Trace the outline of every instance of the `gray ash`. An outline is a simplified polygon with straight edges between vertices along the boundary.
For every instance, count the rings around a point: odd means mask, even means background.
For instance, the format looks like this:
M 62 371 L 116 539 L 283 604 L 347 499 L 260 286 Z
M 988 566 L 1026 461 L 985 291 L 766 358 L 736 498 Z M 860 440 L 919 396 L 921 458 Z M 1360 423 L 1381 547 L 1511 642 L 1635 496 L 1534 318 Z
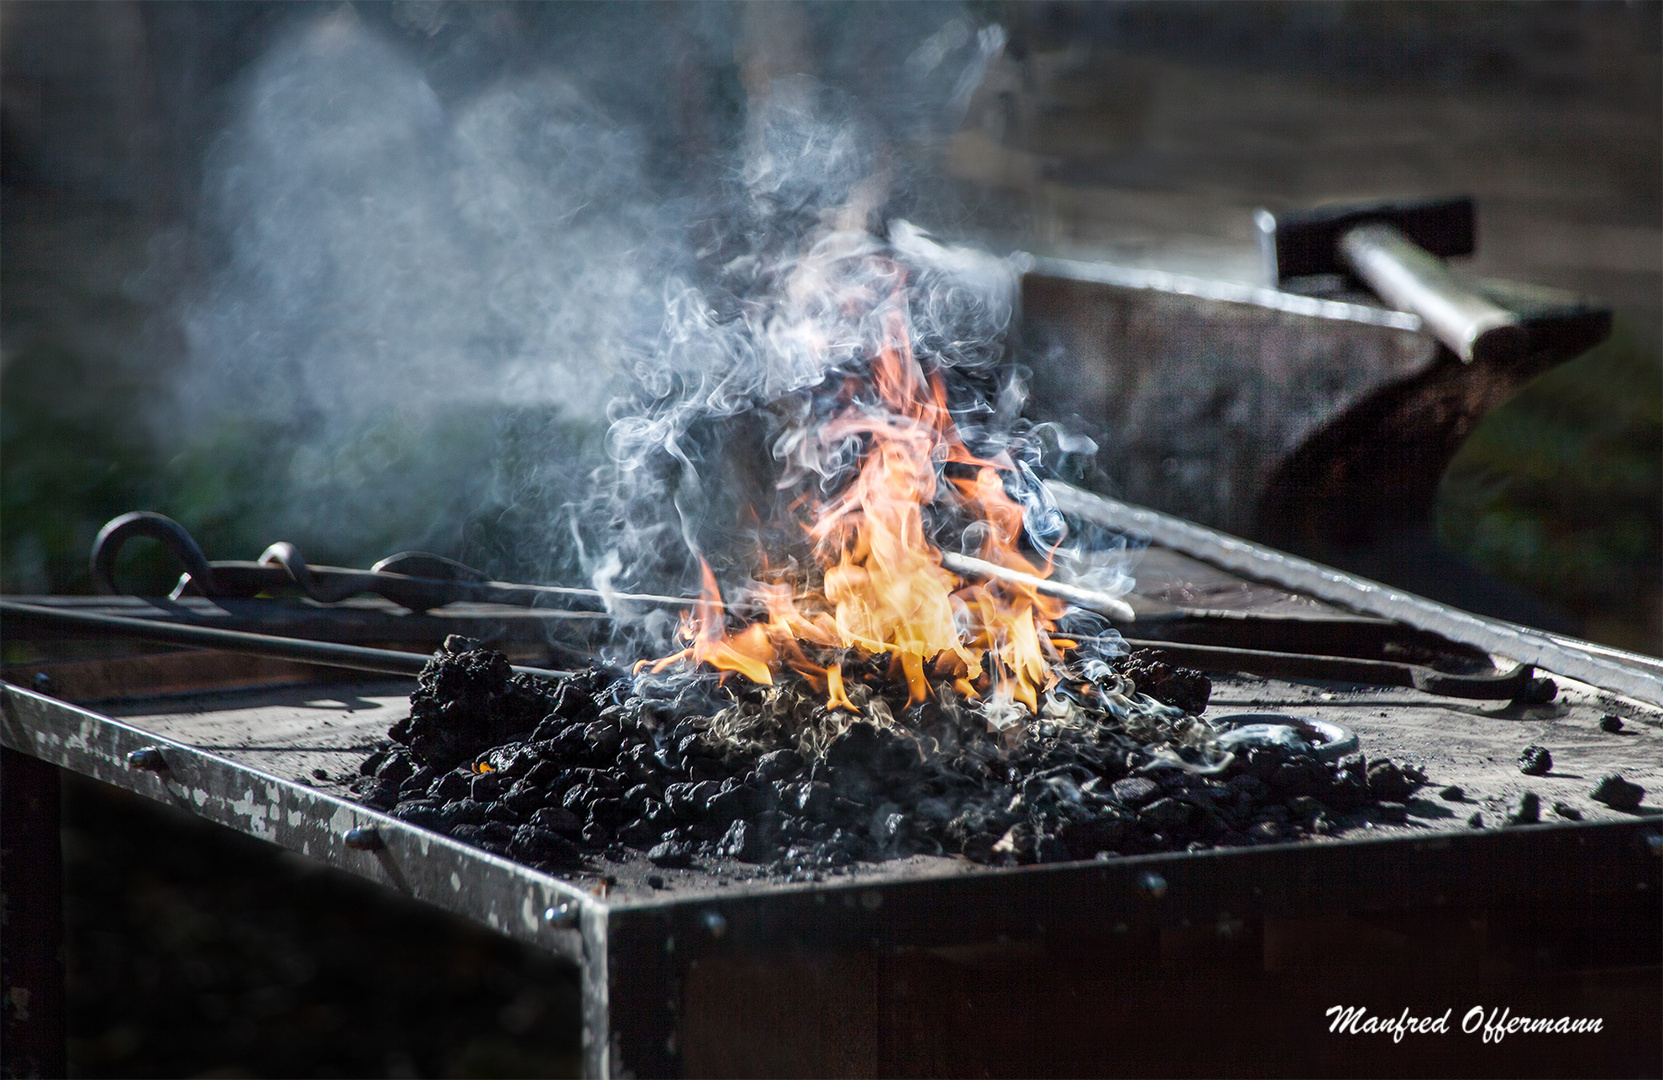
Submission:
M 406 821 L 547 870 L 571 870 L 594 858 L 623 860 L 632 848 L 662 867 L 680 867 L 715 858 L 753 863 L 779 874 L 810 873 L 915 854 L 958 855 L 983 864 L 1010 865 L 1283 841 L 1335 830 L 1351 814 L 1405 797 L 1418 780 L 1388 761 L 1367 762 L 1358 754 L 1335 764 L 1277 746 L 1255 747 L 1234 759 L 1216 752 L 1205 720 L 1139 692 L 1144 679 L 1185 702 L 1206 701 L 1206 678 L 1143 655 L 1092 667 L 1096 680 L 1047 697 L 1040 716 L 1002 734 L 943 682 L 932 700 L 908 707 L 905 684 L 889 678 L 884 656 L 846 664 L 846 685 L 864 716 L 832 711 L 801 681 L 768 688 L 737 678 L 657 681 L 598 666 L 552 683 L 512 676 L 502 654 L 456 642 L 431 660 L 412 699 L 412 716 L 389 729 L 390 742 L 362 763 L 361 799 Z

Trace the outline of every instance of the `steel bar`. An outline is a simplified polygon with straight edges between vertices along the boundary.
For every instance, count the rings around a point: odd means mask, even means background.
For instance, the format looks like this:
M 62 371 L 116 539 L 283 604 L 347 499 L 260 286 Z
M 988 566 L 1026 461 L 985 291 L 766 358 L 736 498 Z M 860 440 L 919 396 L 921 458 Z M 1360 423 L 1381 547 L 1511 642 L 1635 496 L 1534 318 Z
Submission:
M 375 593 L 419 612 L 461 600 L 536 608 L 554 599 L 588 601 L 609 610 L 617 601 L 686 607 L 694 602 L 680 598 L 640 594 L 605 593 L 593 589 L 516 584 L 488 580 L 483 573 L 444 557 L 422 552 L 403 552 L 380 561 L 369 571 L 327 566 L 310 566 L 296 546 L 287 542 L 272 543 L 257 561 L 208 561 L 192 536 L 182 525 L 163 514 L 137 510 L 114 518 L 100 530 L 90 557 L 95 584 L 106 594 L 120 594 L 114 573 L 118 553 L 127 541 L 141 536 L 162 542 L 185 569 L 173 593 L 175 600 L 194 591 L 210 597 L 252 597 L 264 591 L 293 587 L 317 602 L 333 603 L 361 593 Z
M 1159 650 L 1178 663 L 1211 672 L 1238 672 L 1285 679 L 1345 682 L 1367 685 L 1407 687 L 1442 696 L 1487 700 L 1510 700 L 1522 696 L 1530 686 L 1533 670 L 1529 664 L 1518 664 L 1505 671 L 1485 674 L 1454 674 L 1418 665 L 1358 658 L 1268 651 L 1127 638 L 1124 642 L 1131 647 Z
M 1656 705 L 1663 705 L 1663 661 L 1460 611 L 1397 588 L 1349 574 L 1147 508 L 1128 504 L 1056 481 L 1045 483 L 1063 513 L 1117 529 L 1146 535 L 1153 542 L 1240 575 L 1304 593 L 1348 609 L 1392 619 L 1447 638 Z
M 1136 617 L 1132 607 L 1124 601 L 1108 594 L 1000 566 L 977 558 L 944 551 L 942 555 L 942 566 L 961 576 L 978 576 L 1027 585 L 1040 592 L 1124 622 L 1132 622 Z
M 111 634 L 166 644 L 210 648 L 268 656 L 331 667 L 404 675 L 418 675 L 430 659 L 426 655 L 196 626 L 191 626 L 42 607 L 0 599 L 0 613 L 9 624 L 60 631 Z M 540 677 L 562 677 L 570 672 L 515 665 L 513 671 Z

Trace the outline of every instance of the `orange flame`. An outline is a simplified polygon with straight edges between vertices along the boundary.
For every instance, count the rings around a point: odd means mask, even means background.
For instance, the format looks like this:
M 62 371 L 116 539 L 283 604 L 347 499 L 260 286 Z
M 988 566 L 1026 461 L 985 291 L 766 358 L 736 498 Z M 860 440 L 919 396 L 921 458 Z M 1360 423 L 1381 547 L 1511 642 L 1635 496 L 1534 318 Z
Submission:
M 702 598 L 682 630 L 689 647 L 652 665 L 656 673 L 684 660 L 743 675 L 758 684 L 773 684 L 773 674 L 788 666 L 828 696 L 827 707 L 859 711 L 847 694 L 840 663 L 817 665 L 801 647 L 892 655 L 891 676 L 906 679 L 910 705 L 927 700 L 926 665 L 969 697 L 992 688 L 996 698 L 1019 701 L 1037 714 L 1039 692 L 1055 681 L 1048 661 L 1059 658 L 1049 636 L 1065 605 L 1026 584 L 999 579 L 970 584 L 943 567 L 940 552 L 925 534 L 925 509 L 940 496 L 937 468 L 949 462 L 975 469 L 973 476 L 950 479 L 946 494 L 984 525 L 979 559 L 1039 577 L 1049 576 L 1050 566 L 1036 567 L 1018 549 L 1023 509 L 1006 494 L 997 471 L 1010 465 L 974 457 L 959 438 L 940 379 L 926 379 L 912 353 L 901 315 L 893 311 L 871 377 L 882 407 L 850 405 L 825 424 L 817 436 L 829 446 L 857 437 L 866 447 L 858 474 L 841 495 L 824 505 L 807 504 L 813 520 L 806 530 L 823 573 L 821 588 L 795 595 L 791 584 L 779 581 L 757 587 L 768 617 L 731 632 L 713 573 L 704 565 Z

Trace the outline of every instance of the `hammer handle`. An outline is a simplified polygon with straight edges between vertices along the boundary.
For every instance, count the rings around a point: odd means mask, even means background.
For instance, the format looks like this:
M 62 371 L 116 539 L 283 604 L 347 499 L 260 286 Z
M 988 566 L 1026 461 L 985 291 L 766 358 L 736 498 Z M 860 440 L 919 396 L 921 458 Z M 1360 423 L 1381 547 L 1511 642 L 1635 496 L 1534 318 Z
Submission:
M 1357 275 L 1388 303 L 1420 316 L 1428 329 L 1466 362 L 1503 360 L 1523 353 L 1527 337 L 1517 315 L 1471 292 L 1451 275 L 1442 260 L 1413 243 L 1396 226 L 1371 221 L 1348 230 L 1340 240 L 1341 251 Z

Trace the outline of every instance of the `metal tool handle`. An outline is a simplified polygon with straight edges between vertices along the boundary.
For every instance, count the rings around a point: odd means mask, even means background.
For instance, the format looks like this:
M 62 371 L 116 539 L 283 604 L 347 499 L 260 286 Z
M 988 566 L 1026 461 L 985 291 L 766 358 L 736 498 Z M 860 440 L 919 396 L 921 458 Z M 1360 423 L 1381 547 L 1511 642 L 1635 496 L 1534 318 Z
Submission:
M 1412 242 L 1396 227 L 1382 222 L 1369 222 L 1348 230 L 1340 240 L 1341 251 L 1356 274 L 1388 303 L 1419 315 L 1428 329 L 1455 352 L 1464 362 L 1503 360 L 1523 354 L 1527 335 L 1517 315 L 1475 294 L 1452 276 L 1443 261 Z

